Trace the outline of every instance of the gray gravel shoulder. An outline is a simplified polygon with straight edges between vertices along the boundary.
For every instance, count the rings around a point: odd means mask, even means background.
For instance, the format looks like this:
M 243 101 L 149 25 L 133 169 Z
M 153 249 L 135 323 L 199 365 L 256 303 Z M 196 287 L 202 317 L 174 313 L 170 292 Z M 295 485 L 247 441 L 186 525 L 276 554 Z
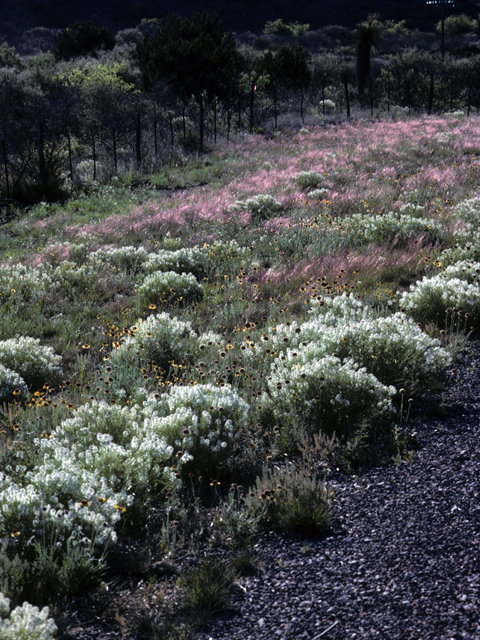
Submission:
M 460 364 L 445 395 L 445 415 L 412 421 L 418 445 L 411 462 L 371 470 L 357 477 L 336 477 L 331 481 L 338 524 L 325 540 L 292 540 L 273 532 L 263 535 L 256 548 L 261 570 L 256 576 L 239 578 L 232 608 L 213 619 L 198 636 L 200 640 L 335 639 L 373 638 L 410 640 L 463 640 L 480 639 L 480 353 L 480 344 L 473 342 Z

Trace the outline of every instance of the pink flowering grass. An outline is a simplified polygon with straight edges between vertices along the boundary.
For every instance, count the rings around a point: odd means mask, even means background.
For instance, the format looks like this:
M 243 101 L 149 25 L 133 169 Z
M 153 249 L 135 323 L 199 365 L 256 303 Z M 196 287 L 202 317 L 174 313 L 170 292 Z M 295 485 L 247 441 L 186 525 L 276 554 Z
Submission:
M 426 214 L 447 224 L 452 205 L 473 193 L 480 179 L 480 165 L 475 154 L 480 150 L 480 129 L 477 117 L 459 119 L 431 116 L 399 120 L 392 119 L 379 122 L 354 121 L 332 126 L 312 128 L 308 136 L 288 131 L 272 139 L 263 139 L 257 136 L 245 136 L 238 144 L 223 143 L 212 153 L 229 168 L 214 184 L 160 194 L 141 204 L 119 207 L 118 213 L 92 218 L 83 224 L 64 213 L 50 220 L 34 222 L 35 233 L 54 234 L 56 240 L 72 242 L 87 241 L 97 244 L 126 243 L 144 246 L 161 240 L 168 232 L 184 245 L 201 244 L 202 237 L 210 240 L 235 239 L 249 245 L 259 233 L 275 234 L 284 232 L 288 222 L 298 216 L 328 216 L 333 219 L 356 213 L 379 214 L 398 209 L 407 202 L 423 205 Z M 259 194 L 271 195 L 282 204 L 282 210 L 272 219 L 254 223 L 248 211 L 230 211 L 229 206 Z M 300 190 L 294 178 L 300 171 L 314 171 L 322 175 L 327 192 L 321 197 L 311 198 Z M 108 210 L 112 210 L 110 198 Z

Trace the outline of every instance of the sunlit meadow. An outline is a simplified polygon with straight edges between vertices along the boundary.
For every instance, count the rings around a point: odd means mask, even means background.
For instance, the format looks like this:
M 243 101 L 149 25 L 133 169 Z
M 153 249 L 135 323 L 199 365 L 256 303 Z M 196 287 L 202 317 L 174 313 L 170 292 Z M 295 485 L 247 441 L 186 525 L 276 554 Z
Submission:
M 480 326 L 480 195 L 480 123 L 477 117 L 435 116 L 373 122 L 358 121 L 280 133 L 269 139 L 252 135 L 211 149 L 208 155 L 164 168 L 172 188 L 155 189 L 155 176 L 146 176 L 136 192 L 122 184 L 122 176 L 105 185 L 90 184 L 64 204 L 41 204 L 0 228 L 0 480 L 0 590 L 14 607 L 26 600 L 36 606 L 61 605 L 99 586 L 117 549 L 142 537 L 149 550 L 145 563 L 174 558 L 181 545 L 222 545 L 230 550 L 250 540 L 259 526 L 271 526 L 274 501 L 292 505 L 302 490 L 324 500 L 321 521 L 308 523 L 309 532 L 328 525 L 328 465 L 348 471 L 373 462 L 387 464 L 406 455 L 408 418 L 418 396 L 433 385 L 440 390 L 469 333 Z M 300 532 L 290 512 L 276 521 Z M 285 457 L 308 472 L 307 476 L 282 466 Z M 193 179 L 200 167 L 206 185 Z M 37 610 L 49 632 L 55 627 Z M 200 515 L 207 508 L 216 518 Z

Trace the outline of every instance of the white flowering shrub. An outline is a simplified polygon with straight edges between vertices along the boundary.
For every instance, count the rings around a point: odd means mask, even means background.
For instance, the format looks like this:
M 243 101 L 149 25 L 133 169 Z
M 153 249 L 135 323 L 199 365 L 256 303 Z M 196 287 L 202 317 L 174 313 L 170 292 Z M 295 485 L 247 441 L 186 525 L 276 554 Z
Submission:
M 261 343 L 264 349 L 268 346 L 271 352 L 282 355 L 314 344 L 317 357 L 335 354 L 343 361 L 352 359 L 369 373 L 373 373 L 381 382 L 388 385 L 418 381 L 424 382 L 440 375 L 451 362 L 451 356 L 441 345 L 439 341 L 430 337 L 418 327 L 414 320 L 401 313 L 394 314 L 386 318 L 374 316 L 370 309 L 366 308 L 360 316 L 358 307 L 346 307 L 347 317 L 336 315 L 330 311 L 300 325 L 295 322 L 288 325 L 278 325 L 275 331 L 264 335 L 269 337 Z M 352 317 L 353 309 L 357 314 L 357 318 Z
M 314 199 L 322 199 L 326 198 L 328 193 L 328 189 L 326 188 L 322 188 L 320 189 L 314 189 L 310 191 L 306 194 L 309 198 Z
M 58 547 L 66 550 L 69 542 L 101 554 L 108 545 L 116 541 L 115 525 L 121 517 L 120 509 L 132 503 L 133 497 L 126 494 L 125 490 L 114 492 L 106 479 L 101 477 L 98 471 L 91 473 L 76 463 L 75 454 L 68 447 L 43 439 L 47 444 L 42 447 L 39 462 L 35 469 L 25 474 L 23 485 L 14 483 L 8 476 L 4 476 L 0 493 L 0 535 L 4 538 L 14 538 L 17 550 L 30 548 L 45 539 L 55 538 Z
M 173 459 L 173 449 L 167 442 L 165 437 L 151 429 L 135 406 L 131 407 L 121 407 L 103 402 L 92 401 L 78 410 L 73 418 L 64 421 L 56 430 L 54 440 L 44 445 L 43 452 L 52 447 L 56 453 L 59 447 L 63 447 L 62 457 L 73 456 L 76 466 L 94 477 L 98 475 L 106 482 L 110 489 L 110 493 L 125 491 L 133 495 L 144 498 L 171 481 L 171 473 L 169 467 Z
M 49 291 L 53 289 L 53 281 L 50 268 L 46 267 L 41 269 L 26 266 L 19 264 L 14 265 L 8 264 L 6 265 L 0 265 L 0 304 L 5 300 L 10 298 L 26 302 L 39 300 L 44 298 Z
M 155 362 L 157 366 L 167 371 L 171 362 L 181 363 L 189 359 L 196 354 L 198 347 L 198 340 L 190 322 L 186 321 L 181 321 L 167 313 L 163 312 L 156 315 L 150 315 L 145 320 L 139 319 L 135 326 L 136 330 L 134 336 L 127 336 L 119 347 L 111 353 L 111 362 L 113 366 L 132 358 L 138 359 L 137 352 L 142 361 L 150 360 Z
M 409 214 L 400 214 L 392 212 L 382 215 L 354 214 L 345 218 L 342 225 L 347 234 L 351 235 L 352 239 L 361 244 L 368 244 L 372 243 L 381 244 L 396 237 L 399 243 L 405 243 L 411 236 L 418 235 L 424 236 L 426 241 L 431 242 L 441 241 L 444 237 L 444 230 L 441 224 L 437 223 L 430 219 L 413 216 Z
M 231 205 L 227 208 L 232 212 L 245 210 L 250 212 L 255 217 L 261 220 L 271 218 L 278 214 L 283 208 L 282 204 L 269 194 L 260 194 L 243 201 L 237 200 L 234 205 Z
M 92 265 L 101 265 L 106 264 L 128 273 L 136 273 L 140 271 L 143 264 L 147 261 L 148 255 L 147 251 L 142 248 L 136 248 L 132 246 L 125 246 L 97 250 L 89 255 L 88 260 Z
M 408 215 L 415 218 L 423 218 L 425 214 L 425 210 L 424 206 L 411 202 L 407 202 L 401 206 L 398 213 L 401 215 Z
M 201 300 L 203 296 L 203 288 L 193 274 L 187 273 L 179 274 L 173 271 L 161 272 L 157 271 L 146 276 L 141 285 L 137 288 L 138 302 L 141 308 L 145 308 L 152 304 L 156 304 L 162 301 L 171 303 L 184 304 L 197 300 Z
M 323 108 L 325 108 L 325 112 L 328 114 L 332 114 L 336 107 L 336 104 L 330 99 L 327 99 L 323 100 L 321 105 L 322 109 L 322 115 L 323 113 Z
M 47 245 L 48 254 L 46 256 L 50 264 L 57 264 L 62 261 L 67 260 L 79 264 L 85 263 L 89 254 L 89 245 L 85 242 L 74 243 L 66 241 L 67 242 L 52 242 Z
M 26 399 L 28 388 L 22 377 L 17 373 L 0 364 L 0 404 L 14 400 L 21 401 Z
M 4 341 L 0 341 L 0 363 L 5 367 L 14 371 L 21 376 L 30 389 L 35 389 L 40 388 L 46 382 L 55 382 L 58 378 L 61 372 L 60 365 L 61 357 L 55 354 L 52 347 L 40 345 L 40 340 L 29 337 L 22 337 L 18 338 L 14 338 Z
M 49 608 L 45 607 L 41 610 L 37 607 L 25 602 L 21 606 L 17 606 L 10 614 L 10 600 L 0 593 L 0 640 L 51 640 L 56 633 L 57 627 L 53 619 L 49 618 Z
M 66 296 L 76 296 L 78 291 L 84 292 L 89 290 L 94 291 L 99 281 L 99 271 L 97 266 L 88 263 L 80 266 L 69 260 L 65 260 L 58 265 L 53 271 L 53 277 L 55 281 L 55 287 L 60 294 Z
M 423 323 L 435 322 L 440 326 L 445 325 L 447 310 L 454 308 L 458 311 L 469 314 L 469 325 L 480 324 L 480 287 L 476 284 L 470 284 L 465 280 L 457 278 L 446 279 L 442 274 L 431 277 L 425 277 L 420 281 L 410 286 L 410 289 L 402 294 L 399 300 L 400 307 L 404 309 L 406 314 L 412 317 L 415 321 Z
M 159 401 L 151 398 L 144 404 L 145 423 L 149 429 L 166 438 L 167 442 L 176 450 L 193 457 L 188 466 L 202 473 L 212 472 L 217 464 L 231 454 L 240 432 L 248 423 L 249 405 L 228 385 L 220 387 L 208 384 L 188 387 L 172 387 L 170 393 L 162 395 Z
M 479 282 L 480 274 L 480 262 L 471 261 L 459 261 L 445 268 L 440 275 L 444 278 L 448 280 L 455 278 L 461 279 L 471 284 Z
M 323 175 L 315 171 L 303 171 L 294 175 L 293 178 L 296 183 L 301 191 L 310 191 L 314 189 L 317 189 L 323 186 L 325 179 Z
M 207 257 L 203 248 L 184 248 L 174 251 L 162 250 L 155 253 L 150 253 L 144 265 L 144 269 L 146 273 L 152 273 L 156 271 L 173 271 L 177 273 L 188 273 L 192 274 L 197 278 L 202 278 L 206 275 L 207 269 Z
M 303 420 L 307 430 L 321 430 L 328 434 L 335 433 L 339 434 L 350 433 L 363 421 L 369 422 L 384 417 L 393 412 L 391 397 L 397 389 L 381 384 L 378 379 L 352 360 L 341 361 L 338 357 L 324 354 L 323 347 L 313 342 L 293 352 L 289 348 L 283 358 L 276 358 L 271 367 L 271 374 L 267 380 L 269 403 L 280 427 L 284 414 L 295 414 Z
M 467 223 L 477 229 L 480 223 L 480 196 L 475 196 L 458 203 L 455 207 L 453 213 L 461 220 Z
M 216 273 L 223 275 L 226 273 L 235 273 L 250 266 L 255 257 L 251 247 L 242 247 L 234 240 L 226 242 L 216 242 L 212 245 L 206 244 L 200 249 L 204 255 L 207 275 L 215 275 Z

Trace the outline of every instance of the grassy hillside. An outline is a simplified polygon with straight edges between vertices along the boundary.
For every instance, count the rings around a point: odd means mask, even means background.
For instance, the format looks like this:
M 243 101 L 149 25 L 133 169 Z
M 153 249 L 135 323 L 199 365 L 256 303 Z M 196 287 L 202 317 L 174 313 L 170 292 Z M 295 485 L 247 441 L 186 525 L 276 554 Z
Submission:
M 131 175 L 114 178 L 109 184 L 87 184 L 62 204 L 40 204 L 0 227 L 0 236 L 0 590 L 15 604 L 53 605 L 56 623 L 66 625 L 62 613 L 73 600 L 90 592 L 90 607 L 102 606 L 104 619 L 123 633 L 135 633 L 148 607 L 165 607 L 177 632 L 144 628 L 145 637 L 179 637 L 178 628 L 192 628 L 222 605 L 233 582 L 252 561 L 251 546 L 260 526 L 277 527 L 288 532 L 317 534 L 329 527 L 332 497 L 326 482 L 331 466 L 348 471 L 373 463 L 389 464 L 409 457 L 410 412 L 426 389 L 455 383 L 449 372 L 470 331 L 480 327 L 479 240 L 480 123 L 478 118 L 452 115 L 350 122 L 280 132 L 268 138 L 240 134 L 234 142 L 222 142 L 210 155 L 163 168 L 160 191 L 151 182 L 131 189 Z M 122 596 L 125 607 L 102 591 L 101 580 L 121 570 L 126 575 L 149 574 L 153 591 L 164 597 L 147 600 L 136 587 Z M 175 584 L 170 578 L 183 551 L 199 555 L 222 548 L 221 564 L 203 564 Z

